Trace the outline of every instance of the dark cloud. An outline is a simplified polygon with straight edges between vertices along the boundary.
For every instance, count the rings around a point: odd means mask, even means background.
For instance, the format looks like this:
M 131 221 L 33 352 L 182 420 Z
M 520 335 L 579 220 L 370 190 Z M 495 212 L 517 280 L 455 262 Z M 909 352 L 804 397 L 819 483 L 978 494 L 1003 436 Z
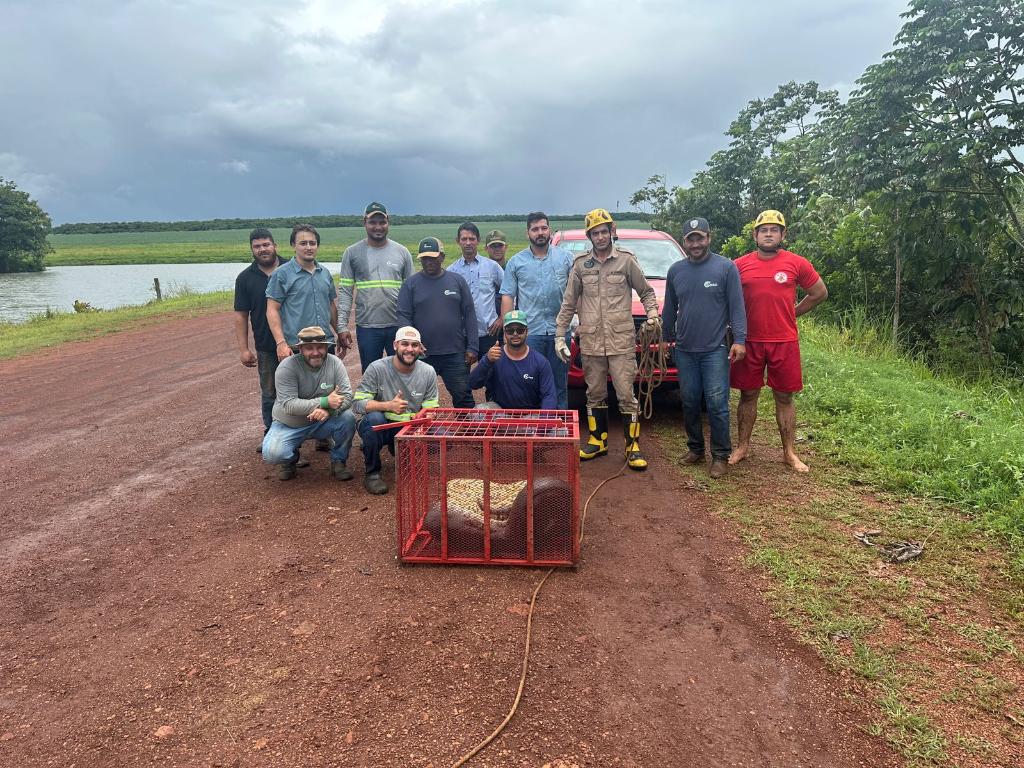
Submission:
M 25 3 L 6 3 L 0 43 L 7 65 L 0 73 L 6 108 L 0 118 L 0 173 L 34 193 L 57 221 L 279 215 L 359 211 L 368 199 L 383 199 L 397 212 L 578 211 L 621 203 L 653 173 L 667 173 L 670 183 L 684 183 L 725 140 L 721 134 L 748 100 L 770 94 L 782 81 L 815 79 L 824 86 L 845 89 L 892 45 L 903 2 L 761 3 L 591 2 L 386 2 L 247 2 Z

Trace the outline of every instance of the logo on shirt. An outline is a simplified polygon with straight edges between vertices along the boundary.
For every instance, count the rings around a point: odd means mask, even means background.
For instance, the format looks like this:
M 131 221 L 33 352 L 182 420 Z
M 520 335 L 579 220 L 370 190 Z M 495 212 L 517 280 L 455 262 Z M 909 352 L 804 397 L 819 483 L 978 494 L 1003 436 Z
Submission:
M 707 288 L 711 288 L 718 287 L 718 283 L 710 281 L 705 281 L 704 283 L 704 287 Z
M 534 380 L 534 377 L 527 373 L 524 373 L 522 376 L 524 380 L 526 380 L 530 381 Z
M 320 383 L 320 388 L 323 389 L 327 389 L 329 385 L 327 383 L 323 382 Z
M 398 269 L 399 265 L 390 261 L 387 261 L 386 264 L 390 267 Z
M 458 295 L 458 292 L 454 290 L 447 289 L 444 291 L 444 295 L 449 296 L 454 296 Z
M 775 281 L 780 284 L 784 284 L 788 281 L 788 277 L 786 273 L 782 271 L 778 271 L 780 272 L 775 273 L 774 278 Z

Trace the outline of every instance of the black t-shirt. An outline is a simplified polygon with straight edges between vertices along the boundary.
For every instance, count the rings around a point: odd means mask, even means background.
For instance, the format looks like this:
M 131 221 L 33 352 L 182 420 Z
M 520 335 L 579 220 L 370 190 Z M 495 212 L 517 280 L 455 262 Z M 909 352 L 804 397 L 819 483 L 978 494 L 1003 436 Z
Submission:
M 254 261 L 237 276 L 235 284 L 234 305 L 235 311 L 245 311 L 249 313 L 249 319 L 252 326 L 256 351 L 275 352 L 276 346 L 266 318 L 266 290 L 269 278 Z M 278 267 L 285 262 L 278 256 Z

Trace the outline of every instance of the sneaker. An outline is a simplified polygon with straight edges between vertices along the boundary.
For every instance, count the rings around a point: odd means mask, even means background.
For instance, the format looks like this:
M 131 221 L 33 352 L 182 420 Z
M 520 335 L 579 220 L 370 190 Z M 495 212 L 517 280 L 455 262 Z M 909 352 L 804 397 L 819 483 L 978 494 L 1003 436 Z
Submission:
M 347 467 L 345 462 L 339 461 L 331 461 L 331 473 L 334 478 L 340 481 L 347 481 L 353 479 L 353 474 Z
M 690 450 L 681 460 L 684 465 L 694 465 L 702 463 L 705 461 L 705 457 L 703 453 L 697 453 L 691 450 Z
M 713 461 L 709 470 L 709 476 L 713 479 L 718 479 L 724 476 L 728 470 L 727 460 L 715 458 Z
M 287 481 L 293 479 L 296 475 L 296 462 L 289 462 L 289 463 L 278 464 L 278 479 L 281 481 Z
M 388 493 L 388 487 L 379 474 L 373 474 L 365 476 L 363 484 L 369 494 L 380 495 Z

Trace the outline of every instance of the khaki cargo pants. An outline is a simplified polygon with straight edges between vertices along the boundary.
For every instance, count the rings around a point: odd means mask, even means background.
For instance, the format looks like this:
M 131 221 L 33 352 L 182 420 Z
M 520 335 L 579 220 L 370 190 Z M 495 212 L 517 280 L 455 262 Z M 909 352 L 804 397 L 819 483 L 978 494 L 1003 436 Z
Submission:
M 638 402 L 634 393 L 634 386 L 637 370 L 636 357 L 634 351 L 626 354 L 612 355 L 582 355 L 582 364 L 587 391 L 587 406 L 592 407 L 605 405 L 607 397 L 607 380 L 610 373 L 618 400 L 620 414 L 638 414 Z

